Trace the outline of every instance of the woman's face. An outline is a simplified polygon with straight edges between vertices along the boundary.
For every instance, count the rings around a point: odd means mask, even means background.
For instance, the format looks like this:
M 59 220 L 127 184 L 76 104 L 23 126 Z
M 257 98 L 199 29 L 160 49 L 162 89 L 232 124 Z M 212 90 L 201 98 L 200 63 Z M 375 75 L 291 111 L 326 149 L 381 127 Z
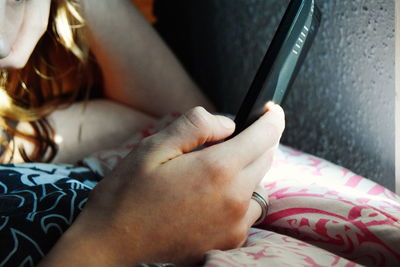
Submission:
M 0 0 L 0 68 L 20 68 L 24 67 L 37 43 L 47 28 L 49 17 L 51 0 Z
M 16 40 L 22 24 L 25 11 L 25 1 L 21 0 L 0 0 L 0 59 L 7 57 L 9 55 L 13 45 Z

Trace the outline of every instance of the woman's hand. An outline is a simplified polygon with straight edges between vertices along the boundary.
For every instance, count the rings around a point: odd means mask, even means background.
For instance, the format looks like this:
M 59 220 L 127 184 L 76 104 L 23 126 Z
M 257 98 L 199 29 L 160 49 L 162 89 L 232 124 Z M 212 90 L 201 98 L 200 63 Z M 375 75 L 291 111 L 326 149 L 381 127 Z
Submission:
M 204 143 L 218 141 L 228 137 L 234 131 L 234 123 L 226 117 L 212 115 L 201 108 L 193 109 L 160 132 L 143 140 L 137 149 L 127 156 L 119 166 L 95 187 L 86 206 L 74 224 L 64 235 L 43 263 L 53 263 L 69 265 L 95 266 L 129 266 L 141 262 L 173 262 L 181 265 L 194 264 L 200 262 L 205 252 L 212 249 L 230 249 L 240 246 L 246 238 L 248 229 L 260 216 L 260 208 L 256 202 L 251 200 L 251 196 L 270 167 L 275 147 L 278 143 L 284 128 L 284 113 L 278 105 L 269 105 L 269 111 L 247 129 L 234 138 L 198 151 L 192 151 Z
M 48 24 L 51 0 L 30 0 L 28 1 L 6 0 L 0 2 L 0 68 L 20 68 L 24 67 L 39 40 L 46 30 Z

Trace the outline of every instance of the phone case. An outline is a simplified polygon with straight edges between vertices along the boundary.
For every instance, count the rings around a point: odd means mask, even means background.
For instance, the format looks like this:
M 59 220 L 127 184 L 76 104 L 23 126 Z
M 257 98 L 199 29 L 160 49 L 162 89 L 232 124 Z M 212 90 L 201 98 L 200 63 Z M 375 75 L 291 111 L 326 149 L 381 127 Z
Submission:
M 270 100 L 278 104 L 280 104 L 291 86 L 312 43 L 320 23 L 321 17 L 321 13 L 313 0 L 291 0 L 273 38 L 258 70 L 247 94 L 235 118 L 236 128 L 232 137 L 241 132 L 261 116 L 265 111 L 265 104 Z

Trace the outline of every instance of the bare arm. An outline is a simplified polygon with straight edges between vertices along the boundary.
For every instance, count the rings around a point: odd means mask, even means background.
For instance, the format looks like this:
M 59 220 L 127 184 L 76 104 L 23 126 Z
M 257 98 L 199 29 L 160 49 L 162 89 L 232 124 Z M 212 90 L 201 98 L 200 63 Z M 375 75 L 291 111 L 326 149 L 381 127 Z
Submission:
M 62 139 L 59 145 L 59 151 L 52 163 L 75 163 L 79 160 L 95 152 L 103 150 L 115 148 L 119 146 L 137 132 L 155 123 L 154 118 L 123 105 L 117 103 L 109 100 L 93 100 L 87 102 L 85 112 L 82 114 L 82 109 L 83 103 L 76 103 L 67 109 L 59 110 L 52 113 L 49 118 L 53 124 L 56 132 Z
M 269 105 L 269 111 L 252 125 L 234 138 L 199 151 L 191 151 L 204 143 L 221 140 L 233 133 L 234 123 L 227 118 L 212 115 L 200 108 L 193 109 L 173 122 L 170 126 L 145 139 L 108 175 L 94 188 L 83 211 L 42 262 L 42 266 L 131 266 L 143 262 L 172 262 L 182 266 L 193 266 L 201 261 L 205 252 L 212 249 L 230 249 L 240 246 L 245 241 L 249 227 L 260 217 L 260 206 L 251 199 L 252 191 L 256 191 L 267 197 L 265 192 L 258 191 L 258 185 L 271 165 L 274 148 L 278 143 L 284 127 L 284 114 L 278 106 Z
M 160 116 L 166 113 L 177 111 L 183 112 L 195 106 L 200 105 L 211 111 L 215 110 L 212 105 L 201 92 L 185 71 L 173 54 L 149 24 L 137 10 L 130 0 L 82 0 L 83 10 L 88 26 L 88 37 L 90 45 L 102 69 L 105 79 L 105 96 L 122 103 L 127 104 L 136 109 L 155 116 Z
M 85 113 L 82 112 L 83 103 L 75 103 L 68 108 L 53 112 L 49 117 L 50 121 L 54 127 L 59 141 L 59 151 L 52 163 L 75 163 L 79 160 L 97 151 L 114 148 L 119 146 L 136 132 L 147 127 L 155 122 L 154 118 L 128 107 L 109 100 L 93 100 L 87 102 Z M 32 150 L 32 144 L 16 136 L 15 140 L 17 147 L 22 144 L 26 148 L 28 152 Z M 21 130 L 30 132 L 31 128 L 28 123 L 22 122 L 17 126 Z M 21 163 L 23 160 L 18 151 L 15 151 L 13 161 L 15 163 Z M 79 139 L 79 132 L 81 128 L 81 134 Z

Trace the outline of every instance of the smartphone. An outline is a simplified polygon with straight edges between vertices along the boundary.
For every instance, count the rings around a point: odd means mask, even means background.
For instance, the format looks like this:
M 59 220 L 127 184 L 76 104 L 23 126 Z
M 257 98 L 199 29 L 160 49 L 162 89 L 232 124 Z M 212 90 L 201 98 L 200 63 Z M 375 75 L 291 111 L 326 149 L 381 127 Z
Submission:
M 254 78 L 246 96 L 243 101 L 235 118 L 236 128 L 234 133 L 230 138 L 235 136 L 245 129 L 260 117 L 265 111 L 265 104 L 270 101 L 280 104 L 291 86 L 312 43 L 320 23 L 321 17 L 321 13 L 313 0 L 291 0 L 272 40 Z

